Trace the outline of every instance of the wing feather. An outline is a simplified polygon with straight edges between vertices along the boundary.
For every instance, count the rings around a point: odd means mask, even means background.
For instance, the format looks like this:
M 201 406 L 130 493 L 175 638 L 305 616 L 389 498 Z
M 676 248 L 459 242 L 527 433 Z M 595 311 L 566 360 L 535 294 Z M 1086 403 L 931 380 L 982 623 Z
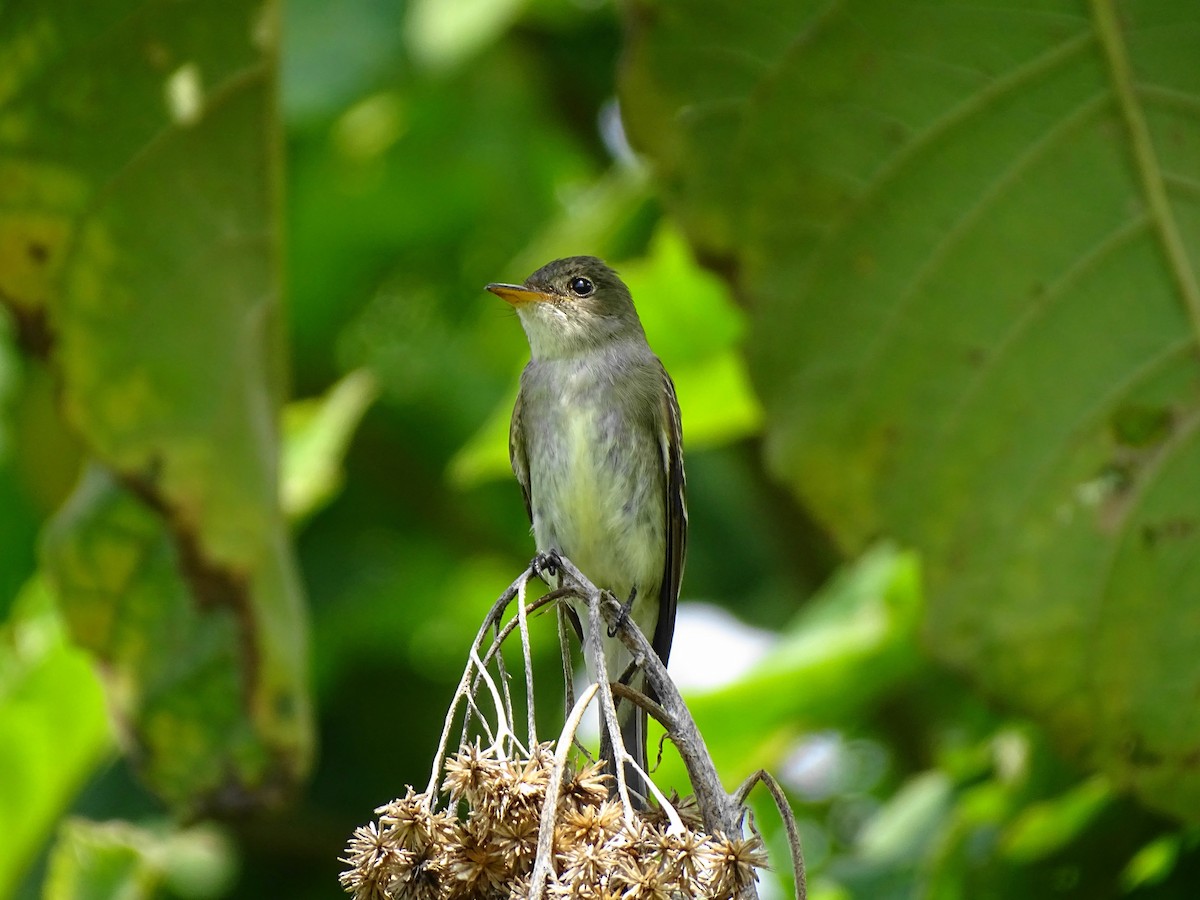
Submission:
M 685 561 L 688 524 L 686 502 L 686 483 L 683 462 L 683 446 L 680 410 L 673 382 L 660 363 L 663 410 L 660 440 L 663 471 L 665 521 L 665 559 L 659 599 L 659 613 L 652 644 L 656 652 L 665 665 L 668 661 L 674 632 L 677 605 Z
M 531 525 L 533 521 L 526 442 L 523 419 L 523 390 L 518 393 L 510 423 L 509 444 L 510 464 L 521 489 L 526 512 Z

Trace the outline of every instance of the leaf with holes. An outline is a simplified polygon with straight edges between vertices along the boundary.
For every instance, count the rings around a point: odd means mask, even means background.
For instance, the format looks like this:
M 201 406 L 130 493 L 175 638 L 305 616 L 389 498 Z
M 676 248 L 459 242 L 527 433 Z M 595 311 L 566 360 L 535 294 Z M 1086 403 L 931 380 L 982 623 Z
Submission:
M 927 644 L 940 659 L 967 672 L 987 690 L 1044 721 L 1066 747 L 1157 807 L 1200 821 L 1200 440 L 1200 65 L 1200 9 L 1168 0 L 1070 2 L 1039 0 L 990 5 L 873 0 L 777 5 L 667 0 L 631 7 L 632 42 L 623 84 L 623 106 L 633 141 L 651 156 L 667 189 L 667 200 L 701 253 L 733 279 L 752 310 L 751 369 L 767 409 L 770 465 L 854 553 L 881 531 L 922 549 L 928 578 Z
M 109 0 L 80 6 L 58 2 L 18 5 L 6 11 L 0 42 L 0 299 L 13 316 L 23 348 L 45 359 L 58 375 L 62 413 L 94 461 L 85 480 L 47 533 L 43 560 L 74 637 L 103 660 L 113 705 L 151 782 L 164 797 L 183 808 L 253 805 L 299 778 L 309 766 L 311 726 L 305 687 L 306 623 L 278 495 L 278 413 L 282 393 L 278 277 L 279 127 L 274 105 L 274 4 L 228 0 L 203 5 Z

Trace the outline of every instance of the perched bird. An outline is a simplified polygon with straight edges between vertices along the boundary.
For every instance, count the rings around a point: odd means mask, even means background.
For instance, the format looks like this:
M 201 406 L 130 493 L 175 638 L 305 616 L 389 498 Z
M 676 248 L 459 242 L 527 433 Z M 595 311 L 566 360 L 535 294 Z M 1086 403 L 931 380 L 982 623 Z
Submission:
M 531 358 L 523 373 L 510 427 L 510 461 L 522 491 L 539 553 L 554 551 L 570 559 L 598 588 L 610 590 L 621 601 L 631 601 L 630 614 L 665 665 L 670 653 L 686 546 L 687 522 L 680 414 L 673 382 L 649 346 L 628 289 L 613 270 L 596 257 L 582 256 L 554 260 L 535 272 L 522 285 L 490 284 L 486 288 L 515 307 L 529 342 Z M 621 733 L 627 750 L 646 768 L 646 714 L 627 703 L 621 705 Z M 619 678 L 633 659 L 618 639 L 608 638 L 604 650 L 610 678 Z M 637 779 L 630 785 L 645 792 Z

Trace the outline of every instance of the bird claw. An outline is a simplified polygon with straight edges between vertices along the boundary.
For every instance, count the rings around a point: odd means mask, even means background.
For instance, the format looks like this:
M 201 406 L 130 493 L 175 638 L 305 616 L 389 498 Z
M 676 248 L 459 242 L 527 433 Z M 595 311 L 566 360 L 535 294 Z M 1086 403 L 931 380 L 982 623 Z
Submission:
M 628 621 L 632 608 L 637 596 L 637 589 L 635 585 L 631 591 L 628 600 L 622 604 L 616 619 L 613 623 L 607 630 L 607 635 L 610 639 L 615 637 L 619 629 Z
M 561 562 L 557 551 L 553 550 L 548 551 L 537 554 L 531 562 L 530 567 L 535 577 L 540 577 L 543 573 L 552 577 L 555 576 L 561 567 Z

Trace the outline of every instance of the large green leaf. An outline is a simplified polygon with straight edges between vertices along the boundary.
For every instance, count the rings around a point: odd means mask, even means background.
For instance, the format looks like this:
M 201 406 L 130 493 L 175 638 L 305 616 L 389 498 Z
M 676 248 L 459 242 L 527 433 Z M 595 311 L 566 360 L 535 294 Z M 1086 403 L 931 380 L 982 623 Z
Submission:
M 96 463 L 46 537 L 45 564 L 73 637 L 103 660 L 117 711 L 155 788 L 180 807 L 247 805 L 293 782 L 307 770 L 310 748 L 304 611 L 278 496 L 278 412 L 281 401 L 280 298 L 278 270 L 279 132 L 274 83 L 274 4 L 227 0 L 218 3 L 109 0 L 80 6 L 61 2 L 11 5 L 4 10 L 0 40 L 0 298 L 14 315 L 23 347 L 46 360 L 58 376 L 62 413 Z
M 631 137 L 657 165 L 671 205 L 702 254 L 728 272 L 752 310 L 750 366 L 767 411 L 769 462 L 852 553 L 881 531 L 918 546 L 925 555 L 930 604 L 925 634 L 935 654 L 1050 726 L 1063 745 L 1160 808 L 1200 820 L 1200 603 L 1200 365 L 1200 286 L 1196 273 L 1200 233 L 1200 8 L 1171 0 L 1033 0 L 995 5 L 875 0 L 777 5 L 670 1 L 637 4 L 622 97 Z

